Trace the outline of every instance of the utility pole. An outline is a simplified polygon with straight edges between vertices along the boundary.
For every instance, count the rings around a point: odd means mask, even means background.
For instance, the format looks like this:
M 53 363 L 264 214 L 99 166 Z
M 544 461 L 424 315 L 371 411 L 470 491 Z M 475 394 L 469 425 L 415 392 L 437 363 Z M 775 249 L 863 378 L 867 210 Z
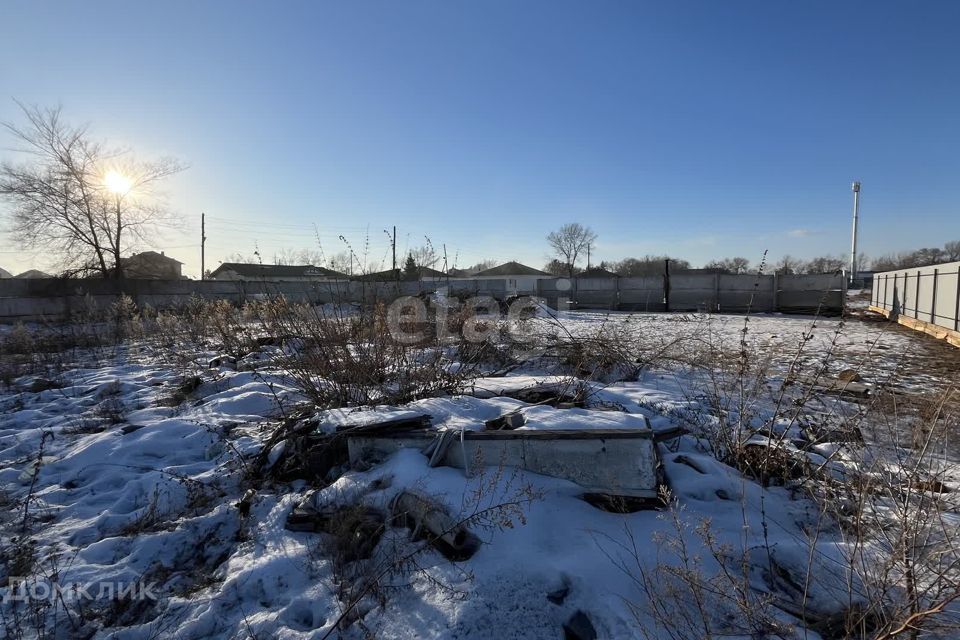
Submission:
M 397 268 L 396 257 L 396 227 L 394 224 L 393 228 L 392 239 L 392 267 L 395 273 Z
M 205 232 L 205 213 L 201 212 L 201 280 L 205 280 L 205 243 L 206 239 Z
M 851 285 L 857 276 L 857 246 L 859 207 L 859 196 L 861 188 L 861 183 L 855 180 L 852 184 L 852 189 L 854 197 L 853 213 L 852 234 L 851 254 L 850 261 L 850 274 L 849 278 Z
M 588 243 L 587 248 L 587 270 L 589 270 L 591 265 L 591 243 Z

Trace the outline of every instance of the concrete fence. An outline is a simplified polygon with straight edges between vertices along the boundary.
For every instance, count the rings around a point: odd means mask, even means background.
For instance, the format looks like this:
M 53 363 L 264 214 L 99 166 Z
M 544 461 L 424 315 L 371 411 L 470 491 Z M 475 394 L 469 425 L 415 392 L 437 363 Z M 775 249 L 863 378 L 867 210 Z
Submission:
M 121 295 L 127 295 L 140 306 L 149 305 L 157 309 L 183 307 L 194 297 L 227 300 L 236 304 L 281 294 L 292 301 L 314 303 L 391 301 L 400 296 L 430 293 L 442 288 L 459 297 L 489 296 L 503 301 L 509 294 L 505 279 L 398 282 L 331 281 L 301 282 L 154 280 L 136 280 L 0 279 L 0 322 L 49 320 L 58 321 L 93 311 L 107 309 Z M 714 312 L 771 311 L 811 312 L 817 310 L 836 312 L 843 308 L 844 279 L 832 276 L 777 276 L 693 274 L 669 277 L 544 279 L 538 282 L 538 294 L 554 307 L 591 308 L 634 311 L 695 310 Z
M 845 278 L 841 275 L 780 275 L 679 274 L 668 276 L 605 278 L 546 279 L 539 281 L 539 295 L 554 307 L 568 299 L 571 308 L 640 311 L 672 311 L 743 312 L 747 311 L 808 313 L 812 312 L 837 313 L 843 309 L 846 292 Z
M 107 309 L 122 295 L 127 295 L 141 307 L 147 305 L 159 309 L 183 307 L 194 297 L 206 299 L 223 299 L 235 304 L 282 295 L 291 301 L 318 304 L 338 302 L 388 302 L 400 296 L 414 296 L 435 291 L 446 286 L 446 282 L 434 282 L 288 281 L 284 282 L 246 281 L 143 280 L 127 279 L 121 281 L 94 279 L 0 279 L 0 324 L 20 321 L 65 320 L 75 316 Z M 461 296 L 490 296 L 502 300 L 508 295 L 506 285 L 503 279 L 481 280 L 450 282 L 449 292 Z
M 925 267 L 877 273 L 874 277 L 871 304 L 872 309 L 913 328 L 947 339 L 960 347 L 960 262 L 952 262 Z

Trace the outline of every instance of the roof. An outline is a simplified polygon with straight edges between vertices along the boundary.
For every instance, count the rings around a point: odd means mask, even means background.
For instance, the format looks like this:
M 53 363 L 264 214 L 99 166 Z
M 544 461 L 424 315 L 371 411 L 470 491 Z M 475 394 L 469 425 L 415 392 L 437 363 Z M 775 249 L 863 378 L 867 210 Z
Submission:
M 577 277 L 590 278 L 603 278 L 618 277 L 620 275 L 601 267 L 592 267 L 577 274 Z
M 409 280 L 404 270 L 400 269 L 395 270 L 390 269 L 383 271 L 370 273 L 354 276 L 353 279 L 363 281 L 380 281 Z M 419 278 L 429 277 L 430 278 L 443 278 L 448 276 L 442 272 L 428 267 L 418 267 Z
M 473 277 L 481 278 L 488 277 L 517 276 L 550 276 L 550 274 L 514 261 L 511 261 L 495 267 L 475 273 Z
M 11 278 L 13 277 L 11 273 L 1 268 L 0 269 L 0 278 Z
M 53 276 L 44 272 L 32 269 L 21 273 L 15 276 L 15 278 L 24 279 L 53 278 Z
M 252 278 L 258 278 L 269 277 L 273 278 L 294 277 L 300 278 L 305 277 L 326 277 L 330 278 L 345 277 L 345 274 L 329 269 L 312 265 L 275 265 L 252 263 L 233 263 L 223 262 L 210 275 L 215 278 L 219 274 L 225 271 L 232 271 L 241 276 Z
M 129 258 L 125 258 L 121 260 L 141 259 L 142 258 L 152 260 L 161 260 L 173 262 L 183 265 L 183 263 L 160 252 L 152 251 L 146 251 L 131 255 Z

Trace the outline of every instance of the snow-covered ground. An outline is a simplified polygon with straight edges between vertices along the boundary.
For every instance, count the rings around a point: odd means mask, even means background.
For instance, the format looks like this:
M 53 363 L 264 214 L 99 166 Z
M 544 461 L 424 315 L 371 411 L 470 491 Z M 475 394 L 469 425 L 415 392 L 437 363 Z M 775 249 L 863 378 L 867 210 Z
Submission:
M 693 433 L 658 444 L 675 510 L 604 511 L 582 500 L 583 489 L 569 481 L 490 465 L 467 476 L 460 468 L 432 467 L 420 451 L 406 450 L 366 469 L 346 469 L 327 486 L 271 480 L 253 465 L 272 431 L 305 400 L 282 370 L 272 367 L 267 346 L 257 370 L 208 369 L 197 388 L 177 392 L 185 377 L 173 366 L 162 365 L 151 349 L 134 344 L 119 349 L 98 366 L 68 368 L 50 386 L 30 375 L 13 380 L 0 395 L 0 491 L 4 577 L 27 576 L 36 596 L 55 581 L 64 590 L 62 599 L 37 612 L 39 598 L 18 600 L 10 583 L 1 588 L 4 629 L 31 637 L 42 626 L 58 637 L 137 638 L 560 638 L 581 628 L 584 616 L 598 638 L 666 637 L 648 603 L 651 579 L 671 598 L 690 594 L 657 567 L 682 565 L 675 543 L 681 539 L 705 577 L 722 573 L 709 543 L 738 558 L 766 554 L 747 573 L 754 597 L 783 597 L 763 563 L 798 570 L 842 561 L 848 541 L 815 501 L 789 482 L 764 486 L 718 460 L 708 443 Z M 782 446 L 797 453 L 802 429 L 777 407 L 783 380 L 833 380 L 843 370 L 854 369 L 864 383 L 927 399 L 956 382 L 957 364 L 927 338 L 887 323 L 790 316 L 568 313 L 528 322 L 527 331 L 574 336 L 627 335 L 643 350 L 639 370 L 622 380 L 571 381 L 540 353 L 503 376 L 479 378 L 462 395 L 427 398 L 406 405 L 314 411 L 318 431 L 426 412 L 437 429 L 483 429 L 486 421 L 518 409 L 526 416 L 525 429 L 653 428 L 656 433 L 711 423 L 719 430 L 736 421 L 729 404 L 719 423 L 714 412 L 725 397 L 709 374 L 710 362 L 734 372 L 742 361 L 763 378 L 749 395 L 749 424 L 787 433 Z M 368 559 L 343 566 L 330 534 L 288 531 L 285 519 L 301 501 L 322 509 L 363 505 L 387 512 L 394 496 L 410 490 L 429 496 L 467 524 L 483 543 L 469 560 L 454 563 L 398 526 L 389 526 Z M 559 381 L 586 389 L 585 407 L 557 408 L 507 397 L 513 391 Z M 818 392 L 810 410 L 832 426 L 849 424 L 865 414 L 864 403 L 847 396 Z M 836 571 L 823 570 L 805 594 L 810 608 L 827 611 L 848 596 Z M 842 480 L 851 470 L 843 445 L 826 440 L 799 453 Z M 711 614 L 735 636 L 750 637 L 739 612 L 713 597 Z M 800 621 L 776 606 L 770 615 L 788 627 Z M 153 598 L 111 598 L 131 589 L 146 589 Z M 376 582 L 349 612 L 344 594 L 360 593 Z M 93 597 L 81 597 L 68 586 L 79 585 Z M 676 601 L 688 611 L 695 603 Z

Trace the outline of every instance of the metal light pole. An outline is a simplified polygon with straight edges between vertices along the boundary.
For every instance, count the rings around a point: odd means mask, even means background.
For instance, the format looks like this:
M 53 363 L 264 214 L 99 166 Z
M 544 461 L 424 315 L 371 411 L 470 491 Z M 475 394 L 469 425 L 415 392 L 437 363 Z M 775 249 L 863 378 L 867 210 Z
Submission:
M 861 188 L 861 183 L 855 180 L 852 184 L 852 189 L 854 196 L 852 234 L 851 252 L 850 261 L 850 281 L 851 283 L 857 278 L 857 241 L 858 229 L 859 207 L 859 196 Z
M 205 280 L 205 243 L 206 239 L 205 230 L 205 214 L 203 211 L 201 214 L 201 280 Z

